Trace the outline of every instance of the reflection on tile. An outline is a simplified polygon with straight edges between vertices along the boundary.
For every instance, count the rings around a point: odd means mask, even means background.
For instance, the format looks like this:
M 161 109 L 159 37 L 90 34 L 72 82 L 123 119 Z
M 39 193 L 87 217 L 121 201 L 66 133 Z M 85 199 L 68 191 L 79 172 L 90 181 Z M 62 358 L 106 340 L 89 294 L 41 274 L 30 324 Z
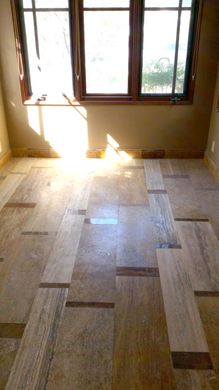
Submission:
M 157 249 L 182 249 L 181 245 L 179 244 L 163 243 L 158 243 L 156 246 Z
M 85 218 L 84 222 L 87 224 L 98 225 L 117 225 L 118 221 L 118 219 L 112 218 Z
M 120 167 L 123 169 L 144 169 L 144 168 L 143 164 L 142 166 L 127 165 L 127 166 Z
M 65 214 L 72 215 L 86 215 L 86 210 L 80 209 L 75 209 L 67 208 Z

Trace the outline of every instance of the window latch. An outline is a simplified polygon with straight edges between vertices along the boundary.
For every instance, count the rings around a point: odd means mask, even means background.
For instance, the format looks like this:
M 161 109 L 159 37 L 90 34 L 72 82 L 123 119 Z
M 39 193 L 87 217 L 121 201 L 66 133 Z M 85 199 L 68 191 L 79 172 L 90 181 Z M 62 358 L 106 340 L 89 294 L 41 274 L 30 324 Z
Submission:
M 182 100 L 178 97 L 174 97 L 170 99 L 173 104 L 176 104 L 180 101 Z

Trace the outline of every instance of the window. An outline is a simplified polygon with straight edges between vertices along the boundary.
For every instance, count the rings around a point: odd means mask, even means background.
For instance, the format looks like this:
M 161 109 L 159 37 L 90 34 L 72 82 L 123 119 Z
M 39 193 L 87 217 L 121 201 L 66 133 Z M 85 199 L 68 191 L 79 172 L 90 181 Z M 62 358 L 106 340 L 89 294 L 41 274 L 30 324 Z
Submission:
M 66 96 L 70 101 L 119 102 L 143 102 L 184 103 L 191 102 L 194 87 L 198 40 L 202 0 L 76 0 L 72 1 L 64 0 L 12 0 L 18 62 L 22 93 L 24 100 L 35 97 L 41 100 L 46 100 L 46 96 Z

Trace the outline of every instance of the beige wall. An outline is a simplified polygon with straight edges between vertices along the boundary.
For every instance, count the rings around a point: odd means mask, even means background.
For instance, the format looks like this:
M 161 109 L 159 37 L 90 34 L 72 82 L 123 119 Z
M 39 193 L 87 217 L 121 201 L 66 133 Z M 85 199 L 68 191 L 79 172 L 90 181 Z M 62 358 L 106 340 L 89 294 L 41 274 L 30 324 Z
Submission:
M 213 161 L 216 165 L 218 169 L 219 167 L 219 112 L 216 111 L 217 101 L 219 94 L 219 65 L 218 68 L 218 73 L 216 85 L 215 90 L 214 102 L 213 103 L 211 119 L 210 128 L 207 147 L 207 154 Z M 211 151 L 213 141 L 215 141 L 215 145 L 214 152 Z
M 201 33 L 200 48 L 194 101 L 192 105 L 182 106 L 122 105 L 92 105 L 77 109 L 70 107 L 44 107 L 42 110 L 34 107 L 27 108 L 22 105 L 19 86 L 10 5 L 10 0 L 0 0 L 0 50 L 7 119 L 11 146 L 17 148 L 27 147 L 32 148 L 47 148 L 49 144 L 55 147 L 78 146 L 82 143 L 84 147 L 88 141 L 88 148 L 101 148 L 106 146 L 106 133 L 110 134 L 123 148 L 204 150 L 206 146 L 218 60 L 219 56 L 219 0 L 205 0 Z
M 5 112 L 3 102 L 2 92 L 1 87 L 1 81 L 0 84 L 0 159 L 9 151 L 10 147 L 9 148 L 9 143 L 7 129 L 6 125 Z

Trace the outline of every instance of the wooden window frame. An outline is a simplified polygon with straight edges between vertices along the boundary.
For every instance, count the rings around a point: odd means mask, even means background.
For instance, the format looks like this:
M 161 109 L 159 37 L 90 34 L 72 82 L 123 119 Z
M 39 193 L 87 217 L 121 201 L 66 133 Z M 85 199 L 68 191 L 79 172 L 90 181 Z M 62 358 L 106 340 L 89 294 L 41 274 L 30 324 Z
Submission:
M 61 97 L 59 101 L 53 101 L 44 96 L 33 98 L 30 92 L 30 79 L 25 54 L 25 44 L 22 38 L 22 29 L 19 14 L 19 0 L 11 0 L 12 13 L 13 19 L 18 70 L 22 99 L 25 104 L 56 105 L 103 104 L 135 104 L 166 105 L 175 104 L 179 105 L 192 104 L 194 92 L 197 66 L 198 52 L 202 16 L 203 0 L 195 0 L 195 11 L 193 15 L 193 28 L 189 51 L 190 55 L 189 62 L 189 72 L 187 75 L 187 83 L 188 87 L 186 96 L 181 95 L 179 99 L 170 95 L 146 95 L 140 94 L 140 90 L 143 48 L 142 47 L 143 16 L 144 10 L 144 0 L 130 0 L 130 26 L 129 49 L 129 57 L 128 94 L 86 94 L 85 59 L 84 31 L 83 26 L 83 0 L 69 0 L 70 24 L 70 32 L 72 56 L 72 68 L 75 97 Z M 117 7 L 116 9 L 127 9 Z M 108 8 L 103 9 L 108 10 Z

